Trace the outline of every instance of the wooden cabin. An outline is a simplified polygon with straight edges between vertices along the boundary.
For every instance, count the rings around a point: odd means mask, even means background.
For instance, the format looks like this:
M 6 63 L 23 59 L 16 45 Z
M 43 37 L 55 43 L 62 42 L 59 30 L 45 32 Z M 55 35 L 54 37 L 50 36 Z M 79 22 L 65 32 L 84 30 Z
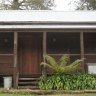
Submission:
M 40 67 L 40 63 L 43 59 L 43 54 L 49 54 L 54 57 L 58 58 L 64 54 L 70 54 L 70 62 L 78 58 L 86 58 L 85 62 L 84 63 L 81 68 L 83 71 L 87 69 L 86 65 L 88 64 L 86 63 L 96 63 L 96 12 L 94 11 L 80 11 L 72 12 L 52 11 L 16 11 L 18 10 L 12 11 L 6 11 L 2 10 L 4 11 L 0 11 L 0 75 L 1 77 L 8 76 L 12 76 L 13 78 L 13 83 L 14 87 L 18 87 L 18 80 L 20 76 L 35 76 L 49 73 L 49 72 L 44 66 Z

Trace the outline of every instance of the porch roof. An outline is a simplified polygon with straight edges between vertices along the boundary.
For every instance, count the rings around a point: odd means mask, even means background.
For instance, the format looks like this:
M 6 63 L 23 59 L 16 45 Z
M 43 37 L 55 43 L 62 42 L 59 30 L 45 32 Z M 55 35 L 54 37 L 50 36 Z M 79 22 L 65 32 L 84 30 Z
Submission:
M 44 29 L 48 28 L 47 29 L 53 28 L 58 29 L 56 28 L 64 29 L 62 28 L 67 29 L 76 29 L 74 28 L 80 29 L 84 28 L 91 29 L 96 29 L 96 12 L 94 11 L 75 11 L 71 12 L 57 11 L 46 11 L 42 10 L 44 11 L 37 10 L 33 11 L 34 10 L 26 10 L 28 11 L 24 10 L 1 10 L 0 13 L 0 29 L 5 29 L 9 28 L 10 29 L 21 28 L 26 29 L 24 28 L 35 29 L 41 29 L 46 28 Z

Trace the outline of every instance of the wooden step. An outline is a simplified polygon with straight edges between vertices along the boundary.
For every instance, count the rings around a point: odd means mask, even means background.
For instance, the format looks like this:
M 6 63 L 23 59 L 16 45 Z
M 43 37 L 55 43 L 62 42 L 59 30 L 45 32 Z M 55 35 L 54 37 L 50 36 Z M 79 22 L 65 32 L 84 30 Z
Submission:
M 20 84 L 25 84 L 23 85 L 32 84 L 38 84 L 38 82 L 34 81 L 36 82 L 17 82 Z
M 40 78 L 19 78 L 19 80 L 40 80 Z
M 19 88 L 23 89 L 21 88 L 25 89 L 29 89 L 27 88 L 34 89 L 39 89 L 38 83 L 40 79 L 39 77 L 28 77 L 24 76 L 26 77 L 19 77 L 18 82 L 18 88 Z
M 43 75 L 39 74 L 27 75 L 29 74 L 25 75 L 19 75 L 20 78 L 37 78 Z
M 39 87 L 37 86 L 18 86 L 19 89 L 39 89 Z

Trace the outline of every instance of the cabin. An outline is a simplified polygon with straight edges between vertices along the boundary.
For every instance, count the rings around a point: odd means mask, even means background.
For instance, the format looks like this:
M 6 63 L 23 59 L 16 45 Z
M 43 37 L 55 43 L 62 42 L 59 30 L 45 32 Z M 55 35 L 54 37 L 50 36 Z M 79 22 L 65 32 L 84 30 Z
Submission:
M 43 59 L 43 54 L 48 54 L 56 58 L 58 58 L 64 54 L 70 54 L 70 62 L 79 58 L 85 58 L 85 61 L 80 68 L 80 70 L 85 71 L 87 70 L 87 64 L 96 64 L 96 12 L 94 11 L 77 11 L 73 12 L 53 11 L 32 11 L 18 10 L 20 11 L 14 10 L 1 10 L 0 13 L 0 75 L 1 77 L 8 76 L 12 76 L 13 80 L 13 87 L 17 88 L 19 83 L 19 79 L 22 80 L 25 78 L 26 81 L 30 76 L 37 77 L 43 75 L 50 74 L 50 70 L 45 67 L 47 66 L 41 66 L 40 63 Z M 32 79 L 33 78 L 29 79 L 32 80 Z

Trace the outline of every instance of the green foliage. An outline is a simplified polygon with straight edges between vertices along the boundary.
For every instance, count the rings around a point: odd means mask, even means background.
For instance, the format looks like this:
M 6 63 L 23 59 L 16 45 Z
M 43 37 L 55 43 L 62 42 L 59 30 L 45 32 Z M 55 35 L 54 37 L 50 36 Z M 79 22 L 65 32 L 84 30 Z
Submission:
M 48 10 L 49 9 L 50 10 L 53 5 L 54 7 L 54 0 L 4 0 L 6 1 L 2 0 L 2 2 L 0 2 L 0 10 L 11 10 L 9 9 L 14 10 Z
M 51 90 L 81 90 L 88 89 L 88 90 L 92 89 L 96 89 L 96 74 L 90 74 L 84 73 L 81 73 L 77 74 L 70 75 L 66 74 L 63 74 L 59 75 L 61 74 L 56 74 L 48 77 L 47 76 L 45 81 L 44 77 L 41 77 L 41 79 L 39 83 L 39 85 L 40 89 Z
M 77 10 L 96 10 L 96 0 L 78 0 L 80 1 L 75 1 L 75 3 L 77 6 Z
M 62 55 L 59 61 L 60 65 L 63 66 L 67 65 L 67 64 L 69 60 L 70 59 L 68 54 L 64 54 L 63 57 Z
M 57 61 L 54 58 L 46 54 L 46 55 L 44 55 L 44 58 L 46 60 L 46 62 L 42 62 L 41 65 L 44 65 L 50 68 L 53 69 L 54 72 L 55 73 L 57 74 L 57 73 L 66 73 L 66 72 L 70 72 L 71 71 L 77 70 L 78 68 L 82 63 L 84 59 L 78 59 L 74 61 L 73 63 L 70 64 L 68 64 L 68 62 L 70 58 L 69 58 L 69 55 L 68 54 L 65 54 L 65 55 L 61 56 L 61 58 Z M 68 64 L 68 65 L 67 64 Z

